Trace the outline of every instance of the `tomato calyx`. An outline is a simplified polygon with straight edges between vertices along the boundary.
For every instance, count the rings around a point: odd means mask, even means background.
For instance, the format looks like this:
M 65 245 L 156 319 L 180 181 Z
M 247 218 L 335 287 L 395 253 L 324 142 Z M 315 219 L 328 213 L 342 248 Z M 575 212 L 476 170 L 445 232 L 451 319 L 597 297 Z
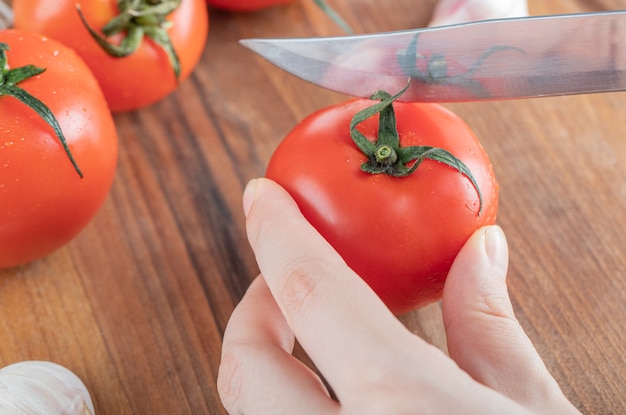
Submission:
M 41 68 L 31 65 L 10 69 L 6 52 L 10 49 L 8 44 L 4 43 L 0 43 L 0 97 L 7 96 L 15 98 L 36 112 L 53 130 L 74 168 L 82 179 L 83 175 L 70 150 L 64 135 L 56 118 L 50 109 L 40 100 L 17 85 L 23 81 L 45 72 L 45 68 Z
M 470 180 L 479 197 L 479 209 L 478 214 L 482 213 L 483 201 L 482 194 L 478 185 L 469 168 L 459 159 L 445 149 L 431 146 L 411 146 L 401 147 L 399 134 L 396 123 L 396 118 L 392 104 L 407 90 L 410 83 L 405 88 L 393 96 L 384 91 L 377 91 L 370 98 L 379 102 L 356 113 L 350 122 L 350 132 L 352 140 L 361 151 L 368 159 L 361 166 L 361 170 L 370 174 L 385 174 L 395 177 L 406 177 L 415 172 L 421 163 L 427 159 L 439 162 L 455 169 Z M 378 137 L 375 143 L 371 141 L 357 129 L 358 124 L 379 113 Z
M 96 42 L 111 56 L 120 58 L 128 56 L 137 50 L 146 36 L 163 49 L 167 56 L 177 81 L 179 80 L 181 71 L 180 60 L 167 32 L 172 23 L 165 18 L 180 6 L 182 0 L 118 0 L 117 5 L 120 13 L 101 28 L 102 35 L 90 26 L 83 14 L 79 3 L 75 5 L 82 22 Z M 119 44 L 111 43 L 107 38 L 111 36 L 124 32 L 124 37 Z

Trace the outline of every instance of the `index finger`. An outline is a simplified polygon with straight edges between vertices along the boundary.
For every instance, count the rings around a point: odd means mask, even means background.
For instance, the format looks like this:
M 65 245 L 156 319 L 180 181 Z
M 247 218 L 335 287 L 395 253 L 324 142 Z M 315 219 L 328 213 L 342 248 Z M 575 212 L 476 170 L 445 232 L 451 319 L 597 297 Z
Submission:
M 406 329 L 362 279 L 350 269 L 339 255 L 302 215 L 296 203 L 282 187 L 267 179 L 257 179 L 249 184 L 244 195 L 244 209 L 247 213 L 247 234 L 261 271 L 287 322 L 303 347 L 333 387 L 352 380 L 355 373 L 376 362 L 376 353 L 388 354 L 390 350 L 398 350 L 398 345 L 411 344 L 413 354 L 415 343 L 406 338 L 418 339 Z

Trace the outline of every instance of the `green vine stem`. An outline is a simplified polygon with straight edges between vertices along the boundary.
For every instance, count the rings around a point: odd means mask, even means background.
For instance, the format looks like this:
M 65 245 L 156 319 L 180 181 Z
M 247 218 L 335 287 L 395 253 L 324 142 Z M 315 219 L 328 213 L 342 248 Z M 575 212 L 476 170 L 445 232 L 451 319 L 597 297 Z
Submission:
M 82 22 L 96 42 L 111 56 L 120 58 L 130 55 L 138 49 L 145 36 L 152 40 L 163 49 L 167 56 L 177 81 L 179 80 L 181 70 L 180 60 L 167 32 L 172 23 L 165 18 L 180 6 L 182 0 L 118 0 L 117 5 L 120 13 L 106 24 L 101 30 L 101 34 L 91 27 L 84 17 L 79 3 L 75 5 Z M 125 33 L 122 41 L 118 44 L 111 43 L 107 38 L 117 33 Z
M 353 118 L 350 125 L 351 138 L 365 156 L 369 159 L 360 166 L 363 171 L 372 174 L 386 174 L 396 177 L 406 177 L 413 173 L 426 158 L 442 163 L 455 169 L 470 180 L 479 197 L 479 215 L 482 211 L 483 203 L 482 194 L 478 185 L 470 170 L 463 162 L 448 151 L 442 148 L 427 146 L 413 146 L 401 147 L 394 110 L 392 104 L 408 89 L 408 85 L 397 94 L 393 96 L 384 91 L 378 91 L 371 96 L 372 100 L 381 101 L 358 112 Z M 358 124 L 379 113 L 379 127 L 377 140 L 373 142 L 369 140 L 357 129 Z
M 16 84 L 44 72 L 46 68 L 40 68 L 33 65 L 28 65 L 21 67 L 9 69 L 8 61 L 6 52 L 10 49 L 8 44 L 4 43 L 0 43 L 0 97 L 9 96 L 18 100 L 36 112 L 53 130 L 62 145 L 74 168 L 80 177 L 84 177 L 74 158 L 56 118 L 50 109 L 41 101 Z

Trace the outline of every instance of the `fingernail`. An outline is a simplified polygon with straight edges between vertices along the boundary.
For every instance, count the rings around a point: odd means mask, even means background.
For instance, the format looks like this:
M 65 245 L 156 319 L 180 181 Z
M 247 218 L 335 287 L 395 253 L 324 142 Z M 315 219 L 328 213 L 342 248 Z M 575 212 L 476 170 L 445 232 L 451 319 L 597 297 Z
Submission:
M 499 267 L 505 270 L 502 274 L 502 278 L 506 277 L 506 271 L 508 256 L 508 249 L 505 235 L 502 229 L 496 225 L 486 227 L 485 234 L 485 248 L 487 256 L 492 265 Z
M 245 188 L 243 194 L 243 207 L 244 215 L 247 216 L 250 210 L 256 195 L 257 179 L 253 179 L 248 182 Z

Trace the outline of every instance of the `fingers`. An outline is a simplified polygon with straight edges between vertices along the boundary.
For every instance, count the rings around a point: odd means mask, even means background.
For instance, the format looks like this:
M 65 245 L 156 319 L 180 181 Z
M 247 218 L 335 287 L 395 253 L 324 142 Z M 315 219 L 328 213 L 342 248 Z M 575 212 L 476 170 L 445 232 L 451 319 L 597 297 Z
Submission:
M 546 409 L 546 405 L 555 404 L 562 410 L 568 404 L 531 342 L 515 318 L 505 282 L 508 262 L 508 250 L 504 234 L 498 226 L 482 228 L 473 235 L 457 257 L 448 276 L 443 295 L 443 315 L 448 341 L 449 354 L 459 366 L 480 382 L 539 412 Z
M 376 350 L 386 353 L 398 344 L 415 343 L 404 339 L 413 337 L 366 284 L 352 271 L 332 248 L 302 216 L 295 202 L 284 189 L 268 179 L 258 179 L 249 184 L 244 195 L 244 209 L 247 213 L 247 230 L 250 243 L 255 253 L 261 271 L 288 323 L 305 350 L 340 396 L 342 385 L 352 384 L 354 373 L 362 372 L 366 367 L 376 364 Z M 367 348 L 354 345 L 368 345 Z
M 495 413 L 524 412 L 510 398 L 538 413 L 577 413 L 564 397 L 514 316 L 505 283 L 508 255 L 505 239 L 499 227 L 487 227 L 475 233 L 459 254 L 449 274 L 443 296 L 443 311 L 450 355 L 458 366 L 436 349 L 406 330 L 368 286 L 349 268 L 332 248 L 302 216 L 295 202 L 284 189 L 266 178 L 249 183 L 244 196 L 248 236 L 263 276 L 255 281 L 233 314 L 226 331 L 218 387 L 226 408 L 233 414 L 320 413 L 335 414 L 340 412 L 339 404 L 331 399 L 317 376 L 291 355 L 295 336 L 334 390 L 347 412 L 364 413 L 378 406 L 388 408 L 391 400 L 396 413 L 412 413 L 419 402 L 423 408 L 457 408 L 433 413 L 459 413 L 460 408 L 488 409 Z M 451 384 L 463 394 L 448 398 Z
M 291 355 L 294 342 L 294 338 L 263 279 L 259 277 L 252 284 L 244 297 L 233 313 L 224 334 L 222 360 L 218 377 L 218 390 L 224 406 L 230 414 L 256 414 L 260 415 L 299 414 L 333 414 L 337 412 L 338 404 L 329 398 L 328 393 L 318 377 L 307 367 Z

